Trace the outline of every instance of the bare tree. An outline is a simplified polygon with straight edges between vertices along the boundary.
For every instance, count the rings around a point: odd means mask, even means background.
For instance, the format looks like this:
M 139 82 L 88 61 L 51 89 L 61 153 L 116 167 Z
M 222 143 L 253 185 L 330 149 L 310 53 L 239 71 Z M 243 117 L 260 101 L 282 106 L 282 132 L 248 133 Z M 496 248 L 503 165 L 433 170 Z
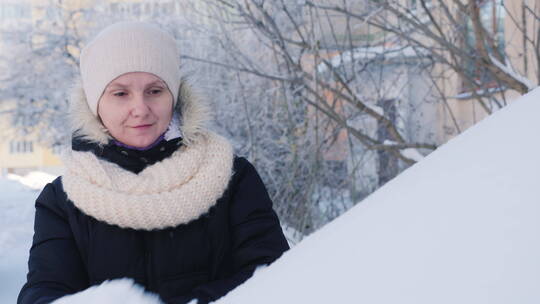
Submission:
M 487 115 L 506 104 L 507 92 L 525 93 L 537 85 L 539 68 L 538 5 L 535 1 L 525 0 L 511 6 L 499 0 L 474 1 L 444 0 L 366 0 L 362 1 L 334 0 L 305 1 L 223 0 L 207 0 L 204 15 L 212 21 L 199 25 L 213 41 L 212 47 L 222 49 L 227 56 L 185 55 L 186 59 L 219 67 L 233 75 L 228 82 L 237 95 L 231 100 L 244 100 L 255 95 L 251 102 L 278 104 L 300 110 L 294 133 L 289 133 L 290 144 L 302 143 L 302 149 L 308 152 L 302 163 L 303 169 L 288 176 L 303 182 L 305 197 L 295 198 L 267 171 L 264 177 L 271 181 L 272 195 L 283 208 L 281 214 L 289 224 L 303 233 L 308 233 L 342 212 L 444 142 L 447 138 L 428 131 L 441 123 L 434 120 L 435 112 L 442 108 L 450 118 L 450 133 L 459 133 L 466 128 L 456 115 L 452 103 L 458 95 L 472 97 Z M 505 41 L 502 31 L 510 26 L 518 32 L 512 41 Z M 249 126 L 247 135 L 250 139 L 258 130 Z M 248 153 L 257 154 L 260 148 L 255 144 Z M 297 168 L 287 159 L 284 169 Z M 289 152 L 269 157 L 278 161 Z M 336 193 L 347 194 L 344 200 L 336 199 Z M 511 50 L 517 43 L 521 49 L 516 53 Z M 345 161 L 346 169 L 339 168 Z
M 11 118 L 13 122 L 13 126 L 23 134 L 37 132 L 39 140 L 43 143 L 53 145 L 67 142 L 66 130 L 68 130 L 65 117 L 68 107 L 69 90 L 76 75 L 82 37 L 78 30 L 78 25 L 85 11 L 80 9 L 72 10 L 65 7 L 63 1 L 52 1 L 41 8 L 43 12 L 43 19 L 33 20 L 14 29 L 8 29 L 4 31 L 12 39 L 4 40 L 5 45 L 9 48 L 18 50 L 15 52 L 5 52 L 1 58 L 6 69 L 5 77 L 0 88 L 0 99 L 12 105 Z
M 498 96 L 486 88 L 500 88 L 503 92 L 512 90 L 524 94 L 537 86 L 540 79 L 540 41 L 539 28 L 540 6 L 538 1 L 530 0 L 511 1 L 493 0 L 422 0 L 414 1 L 392 0 L 370 1 L 375 14 L 366 14 L 348 9 L 345 1 L 341 4 L 323 4 L 308 0 L 306 5 L 338 14 L 360 21 L 391 37 L 393 44 L 414 48 L 418 52 L 430 57 L 437 65 L 439 76 L 448 79 L 458 77 L 461 81 L 461 90 L 469 92 L 488 114 L 506 104 L 505 95 Z M 445 98 L 456 93 L 448 90 L 441 90 L 441 97 Z M 441 71 L 451 71 L 450 75 Z M 510 35 L 504 31 L 512 31 Z
M 252 140 L 254 134 L 264 134 L 264 140 L 271 140 L 274 146 L 281 141 L 285 150 L 273 149 L 261 150 L 260 144 L 252 145 L 246 154 L 261 156 L 261 151 L 268 152 L 264 157 L 255 157 L 256 161 L 263 162 L 264 174 L 281 216 L 287 224 L 304 235 L 311 232 L 345 211 L 362 198 L 386 182 L 421 156 L 437 147 L 428 135 L 419 136 L 407 119 L 419 113 L 418 103 L 411 104 L 406 79 L 423 71 L 431 65 L 431 61 L 423 59 L 410 49 L 369 45 L 369 32 L 359 33 L 351 28 L 360 26 L 344 15 L 336 20 L 336 16 L 301 1 L 209 1 L 207 9 L 203 12 L 212 21 L 198 24 L 214 42 L 213 48 L 219 47 L 224 56 L 184 55 L 185 59 L 218 67 L 234 76 L 228 78 L 229 91 L 233 88 L 237 95 L 231 100 L 243 100 L 247 104 L 258 105 L 252 115 L 271 105 L 275 114 L 280 107 L 287 110 L 280 123 L 288 127 L 273 134 L 261 132 L 253 116 L 245 116 L 249 123 L 247 136 Z M 431 98 L 430 87 L 426 87 L 421 101 Z M 372 84 L 366 91 L 367 83 Z

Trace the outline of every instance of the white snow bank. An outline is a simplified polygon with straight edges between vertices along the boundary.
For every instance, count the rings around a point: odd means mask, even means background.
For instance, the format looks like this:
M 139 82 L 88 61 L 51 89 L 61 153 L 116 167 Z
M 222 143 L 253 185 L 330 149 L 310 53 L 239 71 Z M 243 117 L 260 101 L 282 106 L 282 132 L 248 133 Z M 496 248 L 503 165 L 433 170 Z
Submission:
M 39 192 L 33 190 L 23 185 L 16 181 L 0 178 L 0 289 L 0 303 L 16 303 L 16 299 L 19 291 L 26 280 L 28 253 L 32 242 L 34 213 L 34 203 Z
M 139 304 L 162 304 L 158 296 L 154 294 L 145 292 L 144 288 L 134 283 L 133 279 L 118 279 L 110 281 L 106 281 L 99 285 L 91 287 L 85 290 L 69 296 L 65 296 L 53 302 L 52 304 L 93 304 L 97 303 L 104 304 L 116 304 L 120 303 Z
M 17 181 L 22 184 L 32 189 L 39 190 L 43 189 L 45 185 L 53 181 L 57 176 L 49 174 L 44 172 L 38 171 L 33 171 L 24 176 L 21 176 L 13 174 L 8 174 L 6 178 Z
M 540 89 L 536 89 L 468 130 L 437 150 L 390 182 L 345 214 L 301 242 L 271 266 L 265 269 L 221 300 L 218 304 L 235 303 L 338 303 L 433 304 L 456 303 L 467 304 L 540 303 L 540 140 L 529 140 L 538 138 L 540 105 Z

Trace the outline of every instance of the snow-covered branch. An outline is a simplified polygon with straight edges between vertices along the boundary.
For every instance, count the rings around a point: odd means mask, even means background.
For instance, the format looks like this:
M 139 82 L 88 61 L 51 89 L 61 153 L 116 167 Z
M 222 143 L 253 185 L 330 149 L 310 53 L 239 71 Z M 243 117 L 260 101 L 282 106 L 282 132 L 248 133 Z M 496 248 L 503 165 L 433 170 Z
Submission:
M 501 69 L 502 71 L 511 77 L 520 82 L 527 87 L 529 91 L 531 91 L 537 87 L 538 87 L 538 85 L 528 78 L 516 71 L 508 60 L 505 57 L 505 63 L 500 62 L 497 58 L 490 54 L 489 58 L 497 68 Z

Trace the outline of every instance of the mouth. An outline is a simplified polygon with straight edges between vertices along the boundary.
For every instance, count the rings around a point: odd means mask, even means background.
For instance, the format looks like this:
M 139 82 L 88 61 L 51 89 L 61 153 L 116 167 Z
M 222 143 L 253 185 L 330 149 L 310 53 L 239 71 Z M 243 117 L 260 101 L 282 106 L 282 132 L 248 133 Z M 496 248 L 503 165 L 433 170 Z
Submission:
M 131 127 L 137 129 L 142 129 L 147 128 L 152 126 L 152 124 L 140 124 L 142 125 L 138 125 Z

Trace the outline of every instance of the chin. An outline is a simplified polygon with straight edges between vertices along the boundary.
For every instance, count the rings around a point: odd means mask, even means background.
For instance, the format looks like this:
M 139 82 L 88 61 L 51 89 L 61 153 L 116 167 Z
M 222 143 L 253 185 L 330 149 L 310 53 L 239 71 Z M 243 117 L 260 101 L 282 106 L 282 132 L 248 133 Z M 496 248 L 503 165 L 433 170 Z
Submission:
M 143 148 L 147 147 L 155 142 L 156 139 L 157 141 L 157 136 L 156 138 L 141 140 L 142 141 L 137 141 L 135 145 L 132 145 L 139 148 Z
M 157 140 L 159 136 L 155 136 L 157 137 L 138 138 L 130 140 L 122 141 L 121 142 L 127 145 L 138 148 L 143 148 L 147 147 L 152 144 Z

